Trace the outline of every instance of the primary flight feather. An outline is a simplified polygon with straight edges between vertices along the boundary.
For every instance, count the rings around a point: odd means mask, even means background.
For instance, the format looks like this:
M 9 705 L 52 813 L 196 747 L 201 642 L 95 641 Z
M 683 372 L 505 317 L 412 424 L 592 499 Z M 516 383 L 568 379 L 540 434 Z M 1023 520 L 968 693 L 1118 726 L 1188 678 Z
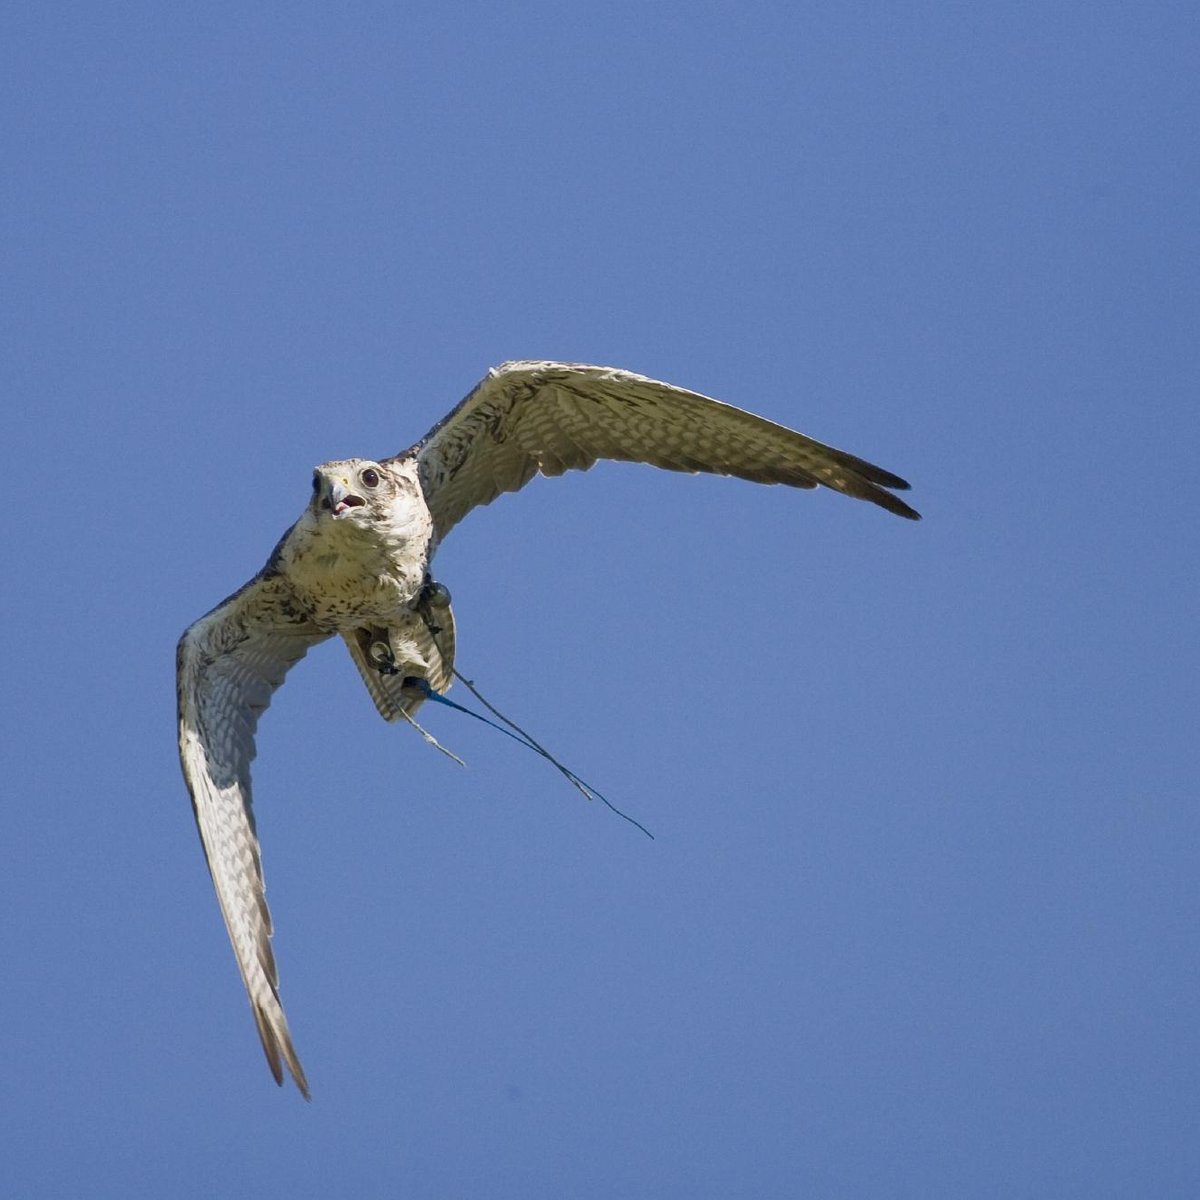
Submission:
M 618 369 L 551 362 L 510 362 L 492 370 L 452 412 L 413 447 L 391 458 L 335 460 L 315 469 L 311 501 L 254 578 L 185 631 L 177 648 L 179 751 L 208 865 L 271 1071 L 280 1084 L 285 1066 L 306 1098 L 310 1094 L 281 1003 L 251 801 L 250 771 L 257 720 L 292 666 L 314 645 L 336 634 L 343 637 L 381 715 L 389 721 L 411 716 L 424 700 L 426 687 L 441 694 L 453 675 L 454 624 L 447 591 L 431 581 L 428 566 L 439 542 L 471 509 L 520 488 L 536 474 L 555 475 L 605 459 L 632 461 L 685 472 L 707 472 L 802 488 L 824 486 L 914 520 L 920 515 L 893 493 L 910 485 L 892 473 L 763 418 L 686 390 Z

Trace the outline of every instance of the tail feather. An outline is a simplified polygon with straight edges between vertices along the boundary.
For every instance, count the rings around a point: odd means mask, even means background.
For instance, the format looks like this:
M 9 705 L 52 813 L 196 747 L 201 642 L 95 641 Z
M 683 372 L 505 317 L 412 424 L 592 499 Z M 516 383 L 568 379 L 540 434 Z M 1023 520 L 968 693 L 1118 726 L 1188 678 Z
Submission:
M 414 677 L 426 680 L 431 688 L 441 695 L 447 691 L 453 680 L 455 645 L 455 624 L 449 600 L 436 597 L 418 609 L 406 611 L 386 627 L 377 626 L 362 628 L 342 636 L 379 713 L 386 721 L 393 722 L 415 713 L 425 699 L 424 691 L 403 686 L 404 679 Z M 390 671 L 381 671 L 371 648 L 380 641 L 387 646 L 391 656 Z

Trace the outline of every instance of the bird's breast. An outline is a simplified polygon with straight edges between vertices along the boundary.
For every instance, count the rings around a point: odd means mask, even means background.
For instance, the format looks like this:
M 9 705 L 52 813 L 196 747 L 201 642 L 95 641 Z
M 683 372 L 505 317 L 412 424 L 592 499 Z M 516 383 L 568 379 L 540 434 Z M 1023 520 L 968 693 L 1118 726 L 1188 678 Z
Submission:
M 292 589 L 314 620 L 335 630 L 350 629 L 366 622 L 383 621 L 409 606 L 420 590 L 426 573 L 426 545 L 412 542 L 391 543 L 339 527 L 334 537 L 325 529 L 300 529 L 281 555 L 281 567 Z

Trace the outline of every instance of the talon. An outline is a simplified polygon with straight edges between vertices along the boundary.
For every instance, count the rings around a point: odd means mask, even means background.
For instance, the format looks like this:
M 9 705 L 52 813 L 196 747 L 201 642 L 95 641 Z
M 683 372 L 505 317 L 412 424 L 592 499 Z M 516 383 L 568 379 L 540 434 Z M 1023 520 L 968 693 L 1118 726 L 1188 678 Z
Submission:
M 385 641 L 375 641 L 368 647 L 368 653 L 378 671 L 384 675 L 392 675 L 400 673 L 395 664 L 394 656 L 390 646 Z
M 451 602 L 450 592 L 446 586 L 429 578 L 425 581 L 420 595 L 419 604 L 423 606 L 432 604 L 447 605 Z

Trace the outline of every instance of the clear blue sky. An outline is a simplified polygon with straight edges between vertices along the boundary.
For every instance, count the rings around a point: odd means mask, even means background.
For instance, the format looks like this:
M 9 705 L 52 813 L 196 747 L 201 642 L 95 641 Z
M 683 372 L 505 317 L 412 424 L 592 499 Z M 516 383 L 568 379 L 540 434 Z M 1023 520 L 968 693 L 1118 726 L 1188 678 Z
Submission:
M 8 5 L 1 19 L 5 488 L 3 734 L 6 776 L 0 1156 L 10 1195 L 577 1198 L 1188 1196 L 1200 1195 L 1197 538 L 1200 23 L 1193 3 L 866 4 Z M 322 646 L 294 672 L 260 727 L 256 798 L 285 999 L 315 1099 L 271 1083 L 204 866 L 174 748 L 173 651 L 181 629 L 256 571 L 306 501 L 313 463 L 397 451 L 425 432 L 494 362 L 549 356 L 629 367 L 763 413 L 909 477 L 921 525 L 836 497 L 608 464 L 501 500 L 458 527 L 436 563 L 456 602 L 461 666 L 503 707 L 658 835 L 651 843 L 500 736 L 449 712 L 426 715 L 467 771 L 379 719 L 340 645 Z

